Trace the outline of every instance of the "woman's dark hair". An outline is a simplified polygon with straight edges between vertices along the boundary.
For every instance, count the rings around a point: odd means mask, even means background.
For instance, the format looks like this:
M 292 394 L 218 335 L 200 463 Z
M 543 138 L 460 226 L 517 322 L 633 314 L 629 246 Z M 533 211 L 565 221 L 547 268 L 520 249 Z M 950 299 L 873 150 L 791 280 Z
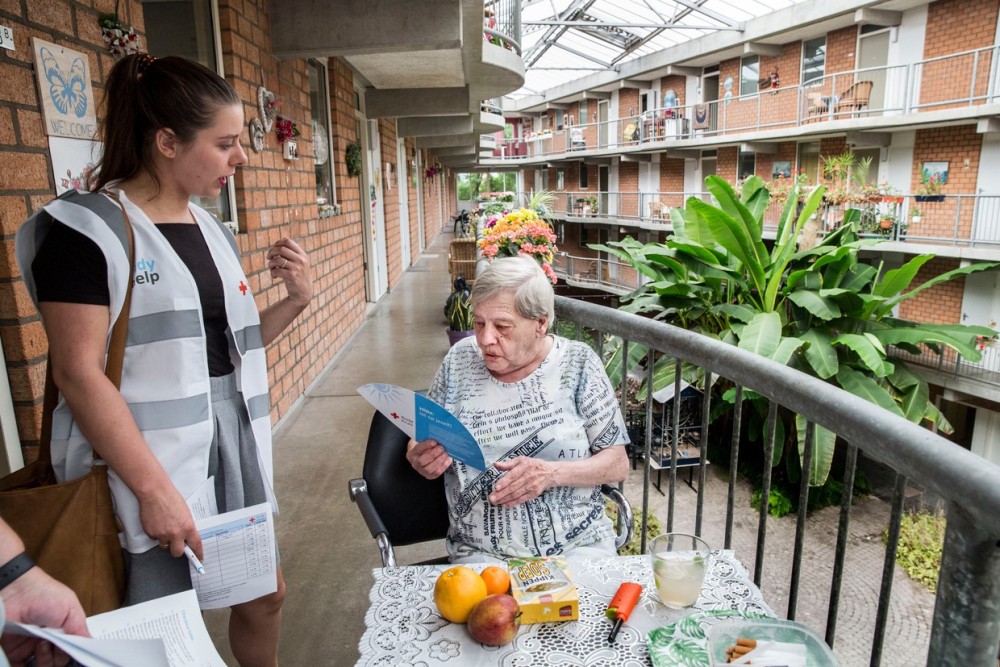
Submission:
M 103 120 L 99 126 L 98 138 L 105 142 L 94 189 L 99 190 L 112 180 L 130 178 L 145 167 L 159 187 L 159 182 L 152 168 L 152 152 L 155 133 L 162 128 L 171 129 L 181 143 L 191 141 L 197 132 L 211 126 L 220 108 L 243 104 L 233 87 L 220 76 L 201 64 L 176 56 L 156 58 L 144 52 L 125 56 L 112 67 L 105 87 Z

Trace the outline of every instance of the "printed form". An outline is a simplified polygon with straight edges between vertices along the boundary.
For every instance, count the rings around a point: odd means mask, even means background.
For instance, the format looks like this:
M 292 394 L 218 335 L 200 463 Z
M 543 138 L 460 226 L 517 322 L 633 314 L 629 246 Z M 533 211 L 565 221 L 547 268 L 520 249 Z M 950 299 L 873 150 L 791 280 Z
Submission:
M 67 635 L 60 630 L 7 622 L 5 631 L 31 635 L 50 641 L 81 664 L 90 667 L 132 667 L 136 665 L 147 667 L 225 667 L 225 663 L 216 650 L 205 626 L 194 590 L 190 590 L 90 617 L 86 621 L 92 638 Z
M 270 504 L 263 503 L 258 505 L 196 520 L 196 525 L 201 536 L 203 545 L 205 575 L 200 575 L 192 568 L 192 578 L 201 609 L 217 609 L 252 600 L 277 591 L 274 529 Z

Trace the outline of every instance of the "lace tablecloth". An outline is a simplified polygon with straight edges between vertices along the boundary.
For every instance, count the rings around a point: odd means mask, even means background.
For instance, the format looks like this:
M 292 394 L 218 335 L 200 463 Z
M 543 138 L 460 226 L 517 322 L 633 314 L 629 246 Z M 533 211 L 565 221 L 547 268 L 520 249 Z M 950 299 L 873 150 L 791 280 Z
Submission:
M 374 569 L 369 608 L 365 617 L 366 630 L 359 644 L 359 666 L 436 666 L 497 665 L 517 667 L 532 665 L 642 666 L 651 665 L 646 646 L 646 634 L 654 628 L 671 624 L 692 611 L 729 609 L 774 615 L 731 550 L 713 552 L 700 598 L 692 610 L 674 611 L 659 603 L 653 583 L 650 556 L 616 557 L 590 560 L 570 558 L 571 573 L 579 591 L 579 619 L 575 621 L 522 625 L 513 643 L 500 647 L 486 647 L 472 639 L 464 625 L 447 623 L 439 614 L 433 600 L 433 587 L 438 574 L 449 566 L 445 565 Z M 612 596 L 623 581 L 633 581 L 643 584 L 642 599 L 612 645 L 607 642 L 612 623 L 603 615 Z

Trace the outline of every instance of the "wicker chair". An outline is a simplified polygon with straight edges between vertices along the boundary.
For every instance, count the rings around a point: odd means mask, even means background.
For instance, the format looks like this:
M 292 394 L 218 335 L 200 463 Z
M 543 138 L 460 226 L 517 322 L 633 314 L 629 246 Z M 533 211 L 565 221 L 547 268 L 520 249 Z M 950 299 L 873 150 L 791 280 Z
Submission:
M 834 113 L 837 114 L 844 112 L 858 111 L 868 106 L 872 90 L 874 86 L 874 82 L 869 80 L 865 80 L 855 82 L 840 95 L 834 106 Z
M 452 284 L 459 275 L 464 276 L 470 285 L 474 283 L 477 261 L 477 241 L 471 237 L 466 239 L 456 239 L 451 241 L 449 256 L 449 271 Z
M 833 103 L 834 114 L 846 113 L 860 110 L 868 106 L 874 82 L 869 80 L 862 80 L 852 84 L 838 96 L 831 98 L 823 95 L 820 91 L 807 92 L 808 108 L 808 115 L 819 115 L 829 113 L 830 109 L 829 104 Z

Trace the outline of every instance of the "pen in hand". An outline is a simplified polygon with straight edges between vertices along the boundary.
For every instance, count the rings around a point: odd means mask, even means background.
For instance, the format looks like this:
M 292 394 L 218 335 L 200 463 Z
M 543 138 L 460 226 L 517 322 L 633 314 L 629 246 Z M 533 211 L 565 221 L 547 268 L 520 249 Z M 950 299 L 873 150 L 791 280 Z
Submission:
M 184 553 L 188 558 L 191 563 L 201 576 L 205 574 L 205 569 L 203 565 L 192 550 L 189 545 L 186 544 L 184 548 Z

